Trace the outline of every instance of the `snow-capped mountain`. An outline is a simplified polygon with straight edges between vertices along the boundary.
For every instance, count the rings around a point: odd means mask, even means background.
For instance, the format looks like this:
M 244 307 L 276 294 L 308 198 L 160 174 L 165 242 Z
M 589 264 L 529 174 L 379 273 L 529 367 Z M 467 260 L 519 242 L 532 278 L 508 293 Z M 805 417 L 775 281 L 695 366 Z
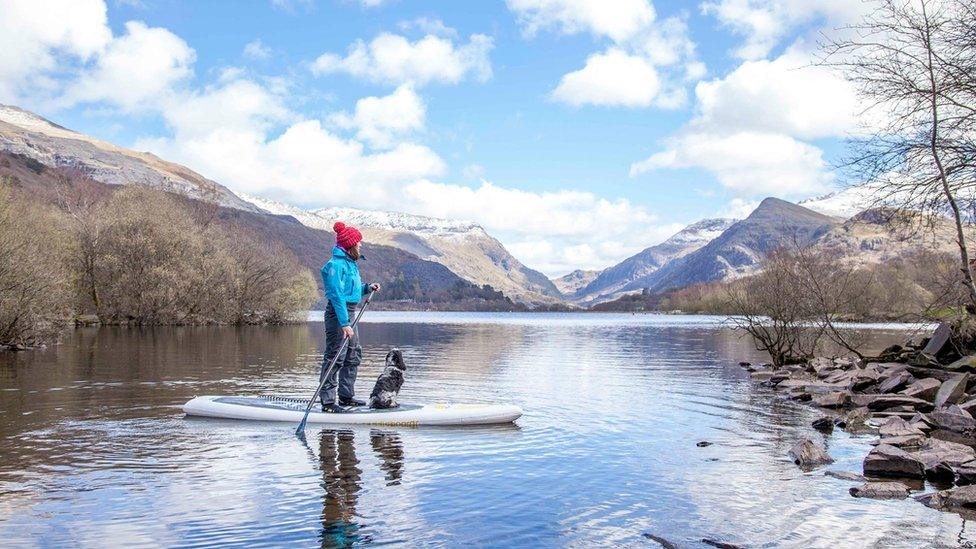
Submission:
M 846 219 L 850 218 L 865 210 L 877 205 L 876 190 L 870 186 L 854 186 L 820 196 L 800 201 L 797 204 L 806 208 L 828 216 Z
M 489 285 L 517 301 L 532 303 L 551 303 L 559 301 L 560 292 L 553 283 L 541 273 L 524 266 L 478 224 L 396 212 L 363 210 L 350 208 L 331 208 L 307 210 L 257 197 L 240 195 L 242 199 L 272 214 L 292 216 L 306 226 L 331 231 L 335 221 L 341 221 L 362 230 L 366 243 L 396 247 L 429 261 L 440 263 L 466 280 L 478 285 Z
M 695 251 L 712 241 L 738 221 L 734 219 L 717 218 L 701 220 L 688 226 L 661 243 L 647 248 L 617 264 L 604 270 L 590 282 L 578 290 L 572 297 L 579 302 L 590 303 L 608 300 L 627 292 L 639 290 L 646 279 L 654 273 L 672 261 L 678 259 Z
M 221 204 L 225 206 L 248 211 L 256 211 L 253 206 L 241 200 L 227 188 L 181 165 L 165 161 L 149 153 L 132 151 L 59 126 L 35 114 L 13 106 L 0 105 L 0 150 L 30 158 L 47 166 L 77 170 L 97 181 L 113 185 L 139 184 Z
M 396 212 L 369 210 L 350 208 L 334 208 L 315 209 L 311 212 L 322 218 L 342 221 L 357 226 L 362 226 L 392 231 L 409 232 L 427 237 L 464 239 L 474 237 L 487 237 L 488 233 L 478 224 L 466 221 L 460 221 Z

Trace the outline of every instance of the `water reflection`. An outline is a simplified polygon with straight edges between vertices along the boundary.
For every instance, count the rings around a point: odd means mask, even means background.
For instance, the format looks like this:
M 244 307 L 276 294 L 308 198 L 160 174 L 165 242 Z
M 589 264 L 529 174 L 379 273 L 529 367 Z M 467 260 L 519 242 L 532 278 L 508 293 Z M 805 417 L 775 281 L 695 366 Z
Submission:
M 357 509 L 360 494 L 363 489 L 363 472 L 356 451 L 356 433 L 352 430 L 323 429 L 320 434 L 318 459 L 323 478 L 322 485 L 324 490 L 322 510 L 322 525 L 320 539 L 322 548 L 345 548 L 372 541 L 371 536 L 363 534 L 362 518 Z M 374 429 L 369 432 L 370 447 L 377 458 L 387 486 L 399 485 L 403 475 L 404 456 L 402 439 L 396 432 Z
M 362 471 L 359 467 L 355 449 L 354 432 L 345 430 L 323 430 L 320 436 L 319 457 L 323 478 L 324 495 L 323 497 L 321 547 L 350 547 L 361 541 L 357 513 L 358 496 L 361 488 Z
M 888 545 L 943 546 L 971 540 L 959 516 L 938 514 L 913 502 L 875 502 L 850 498 L 846 483 L 795 469 L 785 454 L 798 437 L 820 436 L 808 426 L 815 412 L 755 385 L 736 363 L 743 358 L 763 359 L 737 334 L 716 324 L 635 323 L 622 316 L 534 315 L 521 322 L 451 323 L 416 314 L 413 322 L 365 323 L 360 331 L 365 351 L 358 391 L 367 394 L 391 346 L 403 348 L 409 371 L 400 399 L 405 402 L 514 402 L 527 410 L 518 425 L 478 428 L 309 430 L 309 448 L 295 442 L 292 425 L 185 419 L 178 406 L 199 394 L 273 394 L 305 397 L 313 390 L 323 342 L 321 322 L 277 328 L 243 327 L 78 330 L 60 345 L 42 352 L 0 355 L 0 538 L 14 545 L 86 545 L 86 540 L 116 539 L 129 545 L 224 546 L 282 545 L 344 547 L 399 542 L 416 546 L 576 546 L 639 545 L 646 531 L 690 548 L 705 536 L 759 546 Z M 871 437 L 836 433 L 826 441 L 839 469 L 857 470 Z M 878 332 L 875 342 L 886 345 L 901 336 Z M 694 444 L 701 439 L 714 443 L 705 449 Z

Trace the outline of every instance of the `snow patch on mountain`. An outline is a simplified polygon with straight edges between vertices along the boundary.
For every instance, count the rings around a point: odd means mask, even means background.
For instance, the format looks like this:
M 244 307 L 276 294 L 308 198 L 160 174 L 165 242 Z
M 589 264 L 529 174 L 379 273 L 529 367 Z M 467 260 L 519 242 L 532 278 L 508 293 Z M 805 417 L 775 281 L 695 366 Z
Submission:
M 489 235 L 480 225 L 472 222 L 452 220 L 397 212 L 366 210 L 351 208 L 338 208 L 334 207 L 315 210 L 311 212 L 322 218 L 354 225 L 379 229 L 408 232 L 428 237 L 463 239 L 473 237 L 484 237 Z
M 798 205 L 825 215 L 839 218 L 848 219 L 865 210 L 877 205 L 876 195 L 877 189 L 871 186 L 864 185 L 851 187 L 820 196 L 800 201 Z
M 698 244 L 702 245 L 713 240 L 738 221 L 737 219 L 725 218 L 713 218 L 699 221 L 689 225 L 666 240 L 662 245 L 670 245 L 679 246 L 684 249 L 690 246 Z

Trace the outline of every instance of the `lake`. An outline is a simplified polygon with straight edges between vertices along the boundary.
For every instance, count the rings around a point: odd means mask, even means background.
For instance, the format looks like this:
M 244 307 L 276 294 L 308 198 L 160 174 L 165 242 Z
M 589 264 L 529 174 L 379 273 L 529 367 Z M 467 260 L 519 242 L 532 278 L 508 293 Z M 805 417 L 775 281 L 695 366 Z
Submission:
M 976 543 L 973 527 L 957 516 L 933 511 L 913 501 L 874 501 L 849 497 L 850 482 L 823 476 L 824 468 L 805 473 L 791 463 L 786 452 L 801 437 L 824 438 L 809 426 L 819 413 L 756 385 L 736 363 L 765 360 L 748 341 L 713 317 L 605 314 L 367 313 L 361 327 L 364 357 L 357 394 L 367 397 L 389 347 L 401 347 L 409 368 L 401 402 L 506 402 L 521 405 L 526 413 L 515 425 L 455 428 L 359 428 L 340 430 L 309 426 L 307 447 L 294 436 L 294 425 L 185 418 L 179 406 L 202 393 L 307 397 L 314 389 L 324 341 L 322 322 L 282 327 L 85 328 L 68 333 L 59 345 L 40 351 L 0 355 L 0 545 L 7 547 L 201 546 L 248 547 L 280 545 L 338 547 L 368 545 L 530 547 L 655 546 L 645 532 L 686 547 L 704 547 L 703 537 L 753 547 L 942 547 Z M 858 471 L 872 437 L 836 432 L 825 439 L 836 470 Z M 881 325 L 869 327 L 871 343 L 878 348 L 905 338 L 905 331 Z

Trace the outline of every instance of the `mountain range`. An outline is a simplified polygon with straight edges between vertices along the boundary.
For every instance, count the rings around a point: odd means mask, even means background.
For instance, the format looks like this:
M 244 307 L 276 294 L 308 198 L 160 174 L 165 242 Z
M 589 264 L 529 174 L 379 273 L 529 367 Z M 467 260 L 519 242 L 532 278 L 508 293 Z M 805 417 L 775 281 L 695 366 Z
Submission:
M 257 233 L 292 250 L 302 263 L 316 271 L 328 257 L 333 240 L 332 225 L 339 219 L 362 229 L 370 260 L 363 264 L 364 278 L 392 281 L 391 291 L 384 297 L 413 303 L 473 299 L 482 307 L 505 308 L 517 303 L 528 307 L 569 305 L 588 306 L 640 291 L 661 292 L 702 282 L 729 280 L 755 273 L 768 252 L 791 243 L 827 247 L 851 261 L 882 262 L 923 246 L 936 250 L 951 250 L 954 244 L 950 227 L 937 226 L 925 241 L 917 234 L 898 230 L 889 212 L 871 207 L 870 190 L 854 188 L 795 203 L 767 197 L 746 219 L 705 219 L 689 225 L 671 237 L 601 271 L 578 270 L 552 280 L 523 264 L 479 224 L 395 212 L 337 208 L 307 210 L 257 197 L 240 195 L 188 168 L 143 152 L 137 152 L 75 132 L 17 107 L 0 105 L 0 174 L 21 185 L 52 186 L 59 179 L 76 174 L 108 186 L 136 184 L 172 192 L 194 200 L 219 205 L 221 219 Z
M 350 208 L 331 208 L 308 210 L 256 197 L 242 195 L 242 199 L 272 214 L 291 216 L 309 227 L 330 231 L 336 220 L 351 224 L 362 230 L 366 242 L 398 248 L 428 261 L 440 263 L 461 277 L 477 285 L 488 285 L 520 303 L 551 304 L 561 301 L 561 292 L 546 276 L 523 265 L 498 241 L 477 224 L 395 212 L 362 210 Z

